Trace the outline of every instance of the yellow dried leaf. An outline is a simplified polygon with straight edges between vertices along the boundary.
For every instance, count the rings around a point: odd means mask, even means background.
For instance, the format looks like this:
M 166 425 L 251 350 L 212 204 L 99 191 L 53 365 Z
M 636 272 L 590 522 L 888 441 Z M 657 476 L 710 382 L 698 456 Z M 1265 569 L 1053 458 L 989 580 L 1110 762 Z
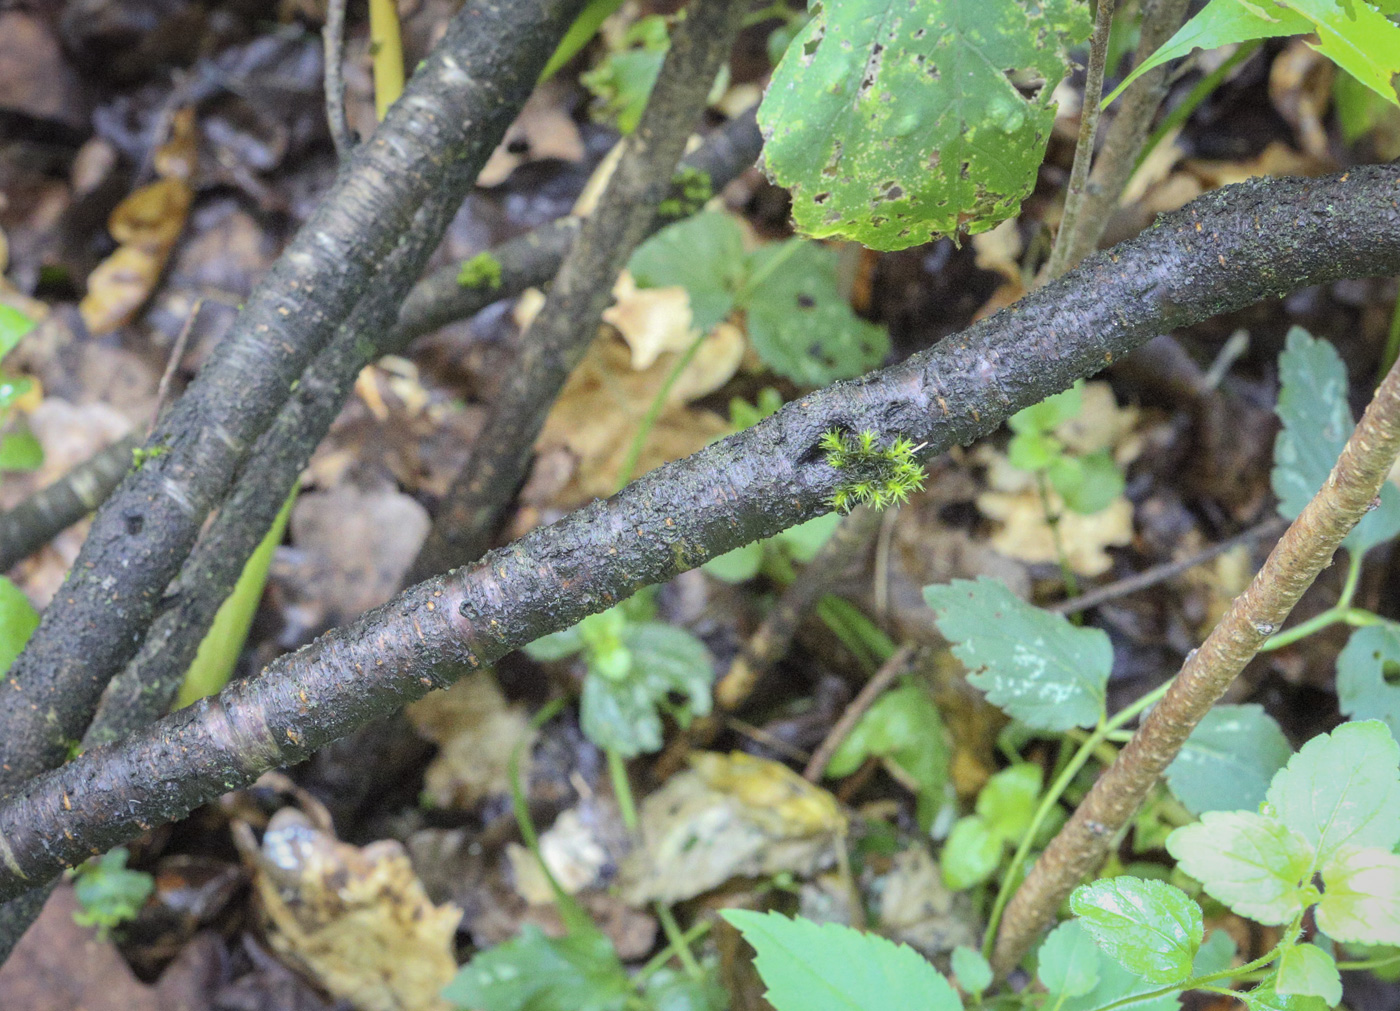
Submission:
M 510 755 L 524 741 L 520 775 L 528 782 L 530 745 L 536 734 L 529 728 L 529 717 L 523 706 L 507 704 L 490 671 L 473 673 L 450 688 L 432 693 L 407 708 L 407 716 L 421 735 L 439 745 L 439 751 L 425 772 L 425 793 L 437 807 L 470 810 L 488 797 L 508 795 L 510 788 L 508 769 Z
M 613 290 L 615 303 L 603 311 L 602 320 L 616 328 L 631 350 L 632 356 L 631 368 L 639 371 L 650 367 L 664 352 L 683 353 L 699 334 L 694 327 L 688 292 L 681 286 L 638 288 L 630 272 L 625 270 L 619 276 Z

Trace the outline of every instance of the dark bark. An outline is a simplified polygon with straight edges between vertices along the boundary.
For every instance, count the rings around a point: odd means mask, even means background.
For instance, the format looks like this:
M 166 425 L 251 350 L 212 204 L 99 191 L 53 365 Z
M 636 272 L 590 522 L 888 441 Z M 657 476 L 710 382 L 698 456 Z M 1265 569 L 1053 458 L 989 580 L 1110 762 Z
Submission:
M 810 394 L 739 434 L 648 474 L 606 502 L 597 502 L 490 555 L 475 565 L 426 582 L 266 669 L 263 675 L 173 715 L 114 746 L 99 748 L 33 781 L 0 805 L 0 899 L 44 882 L 65 867 L 251 781 L 268 768 L 296 763 L 327 743 L 523 645 L 719 554 L 820 514 L 841 479 L 815 447 L 828 429 L 874 430 L 885 440 L 907 435 L 931 456 L 986 434 L 1012 413 L 1097 372 L 1159 333 L 1320 282 L 1400 273 L 1400 168 L 1374 165 L 1324 179 L 1255 180 L 1209 194 L 996 315 L 887 370 Z
M 709 90 L 729 55 L 748 0 L 694 0 L 672 35 L 671 44 L 636 132 L 623 141 L 623 150 L 595 210 L 580 225 L 578 238 L 558 271 L 544 306 L 523 336 L 521 350 L 499 392 L 468 459 L 440 505 L 430 532 L 408 575 L 409 584 L 474 560 L 486 551 L 529 468 L 533 446 L 560 391 L 594 339 L 617 278 L 637 245 L 651 232 L 662 200 L 670 193 L 674 175 L 689 136 L 703 112 Z
M 0 516 L 0 572 L 6 571 L 45 545 L 58 534 L 94 510 L 109 496 L 132 466 L 133 451 L 140 443 L 135 434 L 126 437 L 100 451 L 24 501 Z
M 297 379 L 358 302 L 373 275 L 430 194 L 444 186 L 464 192 L 526 98 L 548 54 L 583 0 L 525 0 L 507 5 L 478 0 L 463 8 L 371 139 L 359 147 L 329 194 L 255 292 L 186 395 L 167 412 L 147 443 L 155 452 L 127 478 L 101 511 L 68 580 L 46 612 L 39 629 L 0 687 L 0 740 L 6 741 L 0 791 L 62 761 L 72 742 L 81 736 L 108 681 L 133 654 L 165 590 L 192 546 L 201 524 L 226 492 L 249 447 L 270 425 Z

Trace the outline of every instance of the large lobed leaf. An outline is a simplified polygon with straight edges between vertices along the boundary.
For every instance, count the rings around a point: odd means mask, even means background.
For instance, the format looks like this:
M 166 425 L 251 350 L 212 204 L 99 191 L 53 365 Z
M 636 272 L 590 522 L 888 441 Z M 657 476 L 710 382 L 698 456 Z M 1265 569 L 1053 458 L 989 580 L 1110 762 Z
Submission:
M 792 192 L 794 218 L 800 231 L 811 236 L 852 238 L 875 249 L 901 249 L 959 231 L 980 232 L 1015 214 L 1034 183 L 1054 119 L 1053 91 L 1068 70 L 1064 47 L 1089 37 L 1088 5 L 1062 0 L 827 0 L 811 3 L 812 19 L 788 47 L 759 110 L 759 123 L 767 138 L 764 162 L 775 180 Z

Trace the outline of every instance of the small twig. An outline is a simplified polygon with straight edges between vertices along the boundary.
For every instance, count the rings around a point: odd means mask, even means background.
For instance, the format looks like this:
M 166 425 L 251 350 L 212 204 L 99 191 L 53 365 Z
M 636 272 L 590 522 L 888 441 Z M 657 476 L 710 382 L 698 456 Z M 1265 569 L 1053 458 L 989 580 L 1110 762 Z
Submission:
M 323 29 L 324 63 L 324 88 L 328 127 L 337 154 L 343 162 L 349 155 L 352 145 L 345 105 L 345 88 L 343 75 L 345 18 L 347 0 L 327 0 L 326 19 Z
M 1078 613 L 1170 580 L 1239 546 L 1279 534 L 1286 528 L 1286 521 L 1279 517 L 1272 517 L 1242 532 L 1208 547 L 1184 559 L 1160 564 L 1129 577 L 1118 580 L 1073 598 L 1047 606 L 1045 610 L 1062 614 Z
M 152 409 L 151 416 L 144 438 L 148 441 L 155 428 L 161 412 L 166 404 L 173 378 L 184 355 L 191 332 L 203 305 L 203 298 L 198 298 L 190 310 L 177 336 L 169 356 L 166 367 L 158 384 L 155 403 Z
M 1112 839 L 1134 813 L 1199 722 L 1285 619 L 1320 572 L 1327 566 L 1346 535 L 1370 509 L 1400 450 L 1400 367 L 1393 367 L 1381 384 L 1324 485 L 1287 530 L 1249 586 L 1234 602 L 1200 648 L 1191 652 L 1168 691 L 1041 856 L 1008 905 L 999 930 L 992 963 L 1003 977 L 1018 963 L 1076 885 L 1103 862 Z
M 917 648 L 912 644 L 906 644 L 887 660 L 863 687 L 846 709 L 808 762 L 803 773 L 804 778 L 813 783 L 819 782 L 836 751 L 855 728 L 858 722 L 895 679 L 908 671 Z
M 1100 106 L 1115 0 L 1098 0 L 1090 47 L 1076 149 L 1059 230 L 1044 273 L 1048 280 L 1058 277 L 1073 265 L 1069 259 L 1076 222 L 1083 210 L 1100 110 Z

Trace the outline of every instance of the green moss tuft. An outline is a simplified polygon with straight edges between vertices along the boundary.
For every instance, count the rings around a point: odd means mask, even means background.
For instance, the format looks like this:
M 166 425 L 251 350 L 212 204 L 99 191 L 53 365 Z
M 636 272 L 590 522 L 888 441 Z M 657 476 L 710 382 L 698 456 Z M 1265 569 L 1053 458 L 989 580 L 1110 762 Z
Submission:
M 868 430 L 858 433 L 842 433 L 834 430 L 824 433 L 818 445 L 833 469 L 853 471 L 853 479 L 841 485 L 832 495 L 829 503 L 836 511 L 847 512 L 859 505 L 867 505 L 879 510 L 905 502 L 910 494 L 924 488 L 925 472 L 914 456 L 915 446 L 909 438 L 899 437 L 887 447 L 878 446 L 876 432 Z
M 469 288 L 488 287 L 494 290 L 502 287 L 502 265 L 499 259 L 488 251 L 484 251 L 462 263 L 457 280 L 460 286 Z

